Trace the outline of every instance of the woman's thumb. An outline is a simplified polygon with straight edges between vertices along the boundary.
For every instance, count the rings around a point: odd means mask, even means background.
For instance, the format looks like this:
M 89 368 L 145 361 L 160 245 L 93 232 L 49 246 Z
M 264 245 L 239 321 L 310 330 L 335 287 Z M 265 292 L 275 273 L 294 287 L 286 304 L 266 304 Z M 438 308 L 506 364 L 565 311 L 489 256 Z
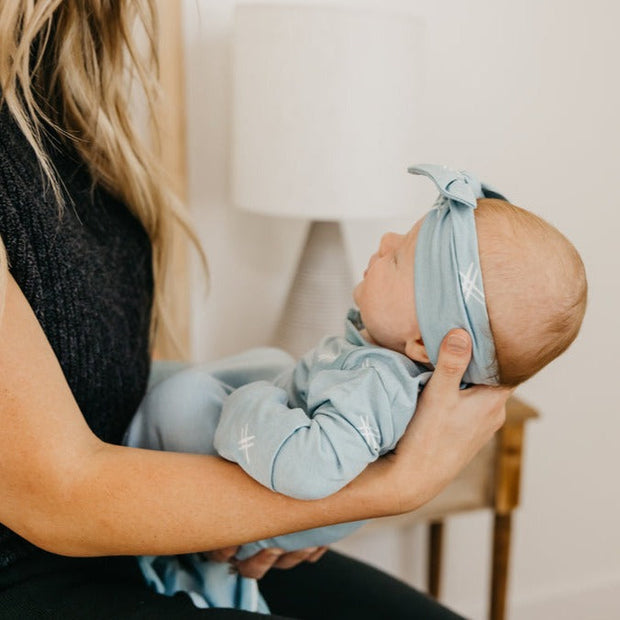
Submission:
M 471 340 L 469 334 L 463 329 L 452 329 L 444 338 L 441 344 L 437 361 L 431 382 L 435 385 L 435 389 L 458 389 L 471 358 Z

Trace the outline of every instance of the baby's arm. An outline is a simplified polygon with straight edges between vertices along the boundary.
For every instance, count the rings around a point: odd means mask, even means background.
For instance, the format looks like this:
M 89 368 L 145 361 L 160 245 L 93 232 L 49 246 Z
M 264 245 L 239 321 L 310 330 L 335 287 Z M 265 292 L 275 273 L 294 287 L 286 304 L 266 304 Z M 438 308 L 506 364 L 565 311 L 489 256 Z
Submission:
M 362 368 L 351 370 L 332 369 L 319 372 L 308 388 L 308 405 L 312 418 L 299 408 L 288 408 L 286 391 L 265 382 L 258 382 L 241 387 L 226 399 L 215 437 L 215 447 L 221 456 L 237 463 L 251 476 L 274 491 L 302 499 L 315 499 L 332 494 L 352 480 L 371 462 L 394 447 L 415 409 L 418 389 L 418 380 L 406 375 L 405 383 L 389 385 L 394 391 L 389 393 L 377 369 L 370 365 Z

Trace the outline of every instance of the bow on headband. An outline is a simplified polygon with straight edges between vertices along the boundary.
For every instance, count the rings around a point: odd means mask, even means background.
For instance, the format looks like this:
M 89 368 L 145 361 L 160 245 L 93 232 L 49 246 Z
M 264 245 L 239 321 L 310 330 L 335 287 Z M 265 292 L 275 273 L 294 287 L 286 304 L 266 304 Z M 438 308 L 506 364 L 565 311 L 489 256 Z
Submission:
M 483 197 L 505 199 L 502 195 L 467 172 L 453 170 L 441 165 L 422 164 L 408 168 L 408 172 L 429 177 L 436 185 L 440 193 L 434 207 L 425 217 L 418 234 L 415 257 L 415 284 L 416 310 L 421 333 L 431 363 L 436 364 L 440 345 L 447 332 L 454 328 L 462 328 L 468 331 L 472 340 L 472 359 L 463 378 L 464 383 L 494 385 L 498 384 L 495 349 L 488 316 L 480 266 L 474 211 L 477 206 L 477 199 Z

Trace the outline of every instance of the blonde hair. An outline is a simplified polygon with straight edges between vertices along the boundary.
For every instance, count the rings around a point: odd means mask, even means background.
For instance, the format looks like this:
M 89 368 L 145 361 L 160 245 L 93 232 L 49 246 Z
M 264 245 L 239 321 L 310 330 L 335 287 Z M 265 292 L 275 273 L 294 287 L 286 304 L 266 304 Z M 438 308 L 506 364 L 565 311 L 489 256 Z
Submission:
M 125 203 L 146 229 L 152 244 L 155 285 L 154 304 L 151 326 L 151 344 L 162 331 L 178 344 L 170 325 L 165 303 L 173 228 L 178 224 L 196 246 L 205 266 L 204 254 L 183 213 L 179 200 L 165 183 L 166 176 L 153 152 L 142 140 L 130 114 L 131 87 L 135 84 L 144 92 L 155 136 L 158 132 L 155 103 L 159 95 L 157 45 L 157 11 L 153 0 L 0 0 L 0 107 L 5 104 L 37 156 L 43 174 L 51 186 L 60 209 L 64 207 L 60 180 L 42 145 L 43 135 L 48 125 L 75 148 L 88 167 L 94 184 L 99 184 Z M 4 302 L 7 277 L 6 255 L 0 239 L 0 307 Z M 136 28 L 141 28 L 145 35 L 146 53 L 139 48 Z
M 526 210 L 499 199 L 481 199 L 475 212 L 482 272 L 491 328 L 494 337 L 499 374 L 499 380 L 502 385 L 515 386 L 528 379 L 565 351 L 578 335 L 585 312 L 587 300 L 587 282 L 585 268 L 579 254 L 571 242 L 548 222 Z

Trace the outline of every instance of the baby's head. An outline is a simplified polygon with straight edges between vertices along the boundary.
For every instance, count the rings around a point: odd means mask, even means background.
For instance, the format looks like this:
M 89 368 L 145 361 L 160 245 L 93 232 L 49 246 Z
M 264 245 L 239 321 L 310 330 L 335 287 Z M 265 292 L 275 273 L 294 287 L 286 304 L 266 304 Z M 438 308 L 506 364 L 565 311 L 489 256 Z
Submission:
M 584 265 L 574 246 L 554 227 L 533 213 L 499 199 L 479 199 L 474 213 L 478 240 L 479 254 L 488 315 L 495 346 L 499 383 L 506 385 L 516 385 L 528 379 L 566 350 L 578 334 L 586 308 L 587 284 Z
M 452 327 L 464 327 L 473 335 L 474 355 L 468 371 L 471 381 L 514 386 L 528 379 L 563 352 L 577 336 L 585 312 L 587 288 L 584 266 L 574 246 L 555 228 L 537 216 L 508 202 L 493 191 L 477 189 L 488 198 L 465 197 L 471 207 L 457 207 L 458 214 L 450 211 L 445 200 L 426 216 L 428 223 L 420 219 L 406 235 L 384 234 L 379 250 L 371 259 L 363 280 L 356 288 L 354 294 L 370 341 L 397 350 L 422 363 L 435 362 L 440 340 Z M 444 180 L 451 183 L 443 168 L 427 166 L 420 169 L 442 189 Z M 465 183 L 463 197 L 470 190 Z

